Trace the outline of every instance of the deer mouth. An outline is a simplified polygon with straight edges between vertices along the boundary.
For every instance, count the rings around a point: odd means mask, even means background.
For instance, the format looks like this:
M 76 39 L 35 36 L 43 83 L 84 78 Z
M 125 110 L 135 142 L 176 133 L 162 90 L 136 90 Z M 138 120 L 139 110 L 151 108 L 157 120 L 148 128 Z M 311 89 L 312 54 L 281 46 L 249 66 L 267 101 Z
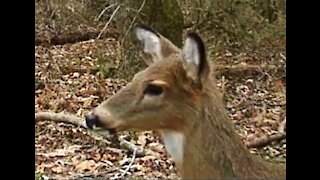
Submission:
M 88 128 L 95 131 L 109 131 L 111 133 L 115 133 L 117 128 L 111 125 L 107 125 L 101 121 L 101 119 L 97 116 L 92 113 L 87 113 L 89 114 L 85 115 L 85 122 Z
M 98 106 L 98 107 L 94 109 L 90 112 L 85 115 L 85 122 L 88 128 L 93 130 L 96 131 L 103 131 L 118 132 L 126 130 L 130 127 L 130 124 L 128 124 L 128 121 L 122 119 L 124 118 L 113 115 L 118 113 L 112 113 L 112 110 L 109 110 L 107 107 L 103 106 Z

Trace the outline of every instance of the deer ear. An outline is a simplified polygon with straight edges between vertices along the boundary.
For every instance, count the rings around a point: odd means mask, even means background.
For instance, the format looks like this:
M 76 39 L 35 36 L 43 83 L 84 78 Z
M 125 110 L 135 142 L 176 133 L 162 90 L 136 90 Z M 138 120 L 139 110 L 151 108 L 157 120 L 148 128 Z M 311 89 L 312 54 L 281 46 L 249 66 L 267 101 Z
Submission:
M 206 80 L 209 73 L 209 66 L 206 57 L 205 47 L 203 42 L 201 38 L 195 33 L 189 33 L 184 45 L 182 49 L 182 55 L 183 67 L 186 72 L 187 76 L 195 83 L 199 85 L 200 85 Z
M 145 60 L 148 65 L 152 64 L 153 63 L 162 59 L 161 42 L 161 38 L 159 34 L 150 28 L 146 26 L 142 25 L 140 25 L 135 28 L 135 33 L 137 38 L 140 43 L 140 46 L 143 52 L 147 57 L 145 57 Z

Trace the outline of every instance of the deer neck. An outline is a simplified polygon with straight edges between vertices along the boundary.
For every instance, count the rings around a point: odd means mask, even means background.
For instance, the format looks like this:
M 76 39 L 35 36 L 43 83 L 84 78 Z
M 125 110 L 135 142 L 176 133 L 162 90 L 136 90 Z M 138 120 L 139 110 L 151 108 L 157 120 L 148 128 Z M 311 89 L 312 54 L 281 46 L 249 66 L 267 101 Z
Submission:
M 275 165 L 261 160 L 250 153 L 242 143 L 238 134 L 234 129 L 232 122 L 229 118 L 222 104 L 216 104 L 221 101 L 220 97 L 212 95 L 205 94 L 202 101 L 202 106 L 200 111 L 190 109 L 189 113 L 186 117 L 194 119 L 191 121 L 186 119 L 187 124 L 183 132 L 181 132 L 170 130 L 164 130 L 160 131 L 163 138 L 166 149 L 173 158 L 181 172 L 182 178 L 202 178 L 206 179 L 211 178 L 215 179 L 234 178 L 266 179 L 269 178 L 285 178 L 285 167 L 278 167 L 281 165 Z

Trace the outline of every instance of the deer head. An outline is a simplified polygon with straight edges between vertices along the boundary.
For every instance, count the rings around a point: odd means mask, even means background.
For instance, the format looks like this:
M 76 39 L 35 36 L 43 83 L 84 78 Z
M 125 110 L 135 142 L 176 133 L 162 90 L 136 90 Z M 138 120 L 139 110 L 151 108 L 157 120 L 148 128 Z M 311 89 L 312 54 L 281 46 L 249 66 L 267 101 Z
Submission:
M 126 130 L 159 130 L 164 140 L 166 148 L 179 167 L 183 178 L 196 179 L 213 179 L 233 178 L 237 177 L 241 179 L 274 179 L 274 177 L 285 178 L 285 167 L 277 167 L 261 161 L 252 156 L 242 143 L 237 133 L 233 128 L 233 123 L 228 117 L 219 92 L 210 73 L 210 69 L 206 57 L 204 43 L 196 33 L 189 33 L 181 50 L 168 40 L 155 31 L 145 26 L 139 26 L 134 28 L 148 67 L 135 75 L 132 81 L 114 95 L 86 115 L 86 123 L 89 128 L 99 127 L 105 129 L 121 131 Z
M 182 50 L 178 49 L 175 45 L 155 31 L 145 26 L 137 26 L 135 29 L 136 36 L 140 43 L 142 51 L 145 56 L 145 61 L 149 66 L 144 70 L 136 74 L 131 82 L 96 108 L 86 116 L 86 122 L 89 128 L 95 126 L 107 129 L 126 130 L 130 129 L 141 130 L 150 130 L 167 129 L 183 131 L 184 124 L 187 119 L 189 109 L 198 107 L 200 102 L 198 96 L 204 88 L 204 86 L 208 80 L 209 68 L 206 58 L 205 49 L 204 45 L 200 37 L 194 33 L 189 33 Z

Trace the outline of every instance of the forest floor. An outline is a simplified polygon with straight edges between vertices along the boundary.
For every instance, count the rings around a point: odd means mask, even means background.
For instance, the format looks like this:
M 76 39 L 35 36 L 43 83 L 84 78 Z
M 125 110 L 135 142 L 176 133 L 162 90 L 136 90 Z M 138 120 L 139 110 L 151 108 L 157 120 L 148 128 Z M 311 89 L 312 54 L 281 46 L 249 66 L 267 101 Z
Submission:
M 82 177 L 97 177 L 102 176 L 108 179 L 118 179 L 122 177 L 139 178 L 169 178 L 173 179 L 179 177 L 174 163 L 167 153 L 157 133 L 149 131 L 143 132 L 123 132 L 118 135 L 138 146 L 151 150 L 153 154 L 140 157 L 126 150 L 111 147 L 109 142 L 101 137 L 83 128 L 68 124 L 46 121 L 36 122 L 35 142 L 36 154 L 35 158 L 36 168 L 36 179 L 46 178 L 55 179 L 72 179 Z M 116 79 L 104 76 L 101 72 L 102 62 L 108 64 L 109 70 L 120 73 L 117 69 L 119 63 L 117 59 L 120 50 L 119 43 L 115 37 L 105 37 L 101 40 L 93 39 L 58 45 L 35 45 L 35 64 L 36 68 L 35 75 L 36 82 L 35 103 L 36 112 L 64 112 L 74 114 L 81 117 L 104 100 L 111 96 L 128 82 L 124 79 Z M 286 59 L 283 52 L 276 52 L 269 49 L 261 49 L 257 50 L 242 50 L 217 52 L 210 55 L 215 57 L 214 61 L 215 65 L 230 66 L 235 67 L 240 65 L 244 68 L 226 69 L 219 73 L 217 83 L 224 95 L 226 109 L 244 143 L 250 142 L 265 135 L 278 133 L 279 124 L 286 119 L 286 73 L 285 67 Z M 277 162 L 286 162 L 286 139 L 279 142 L 274 142 L 267 146 L 259 148 L 250 148 L 251 153 L 256 154 L 266 160 Z M 245 68 L 249 66 L 254 66 L 254 68 Z

